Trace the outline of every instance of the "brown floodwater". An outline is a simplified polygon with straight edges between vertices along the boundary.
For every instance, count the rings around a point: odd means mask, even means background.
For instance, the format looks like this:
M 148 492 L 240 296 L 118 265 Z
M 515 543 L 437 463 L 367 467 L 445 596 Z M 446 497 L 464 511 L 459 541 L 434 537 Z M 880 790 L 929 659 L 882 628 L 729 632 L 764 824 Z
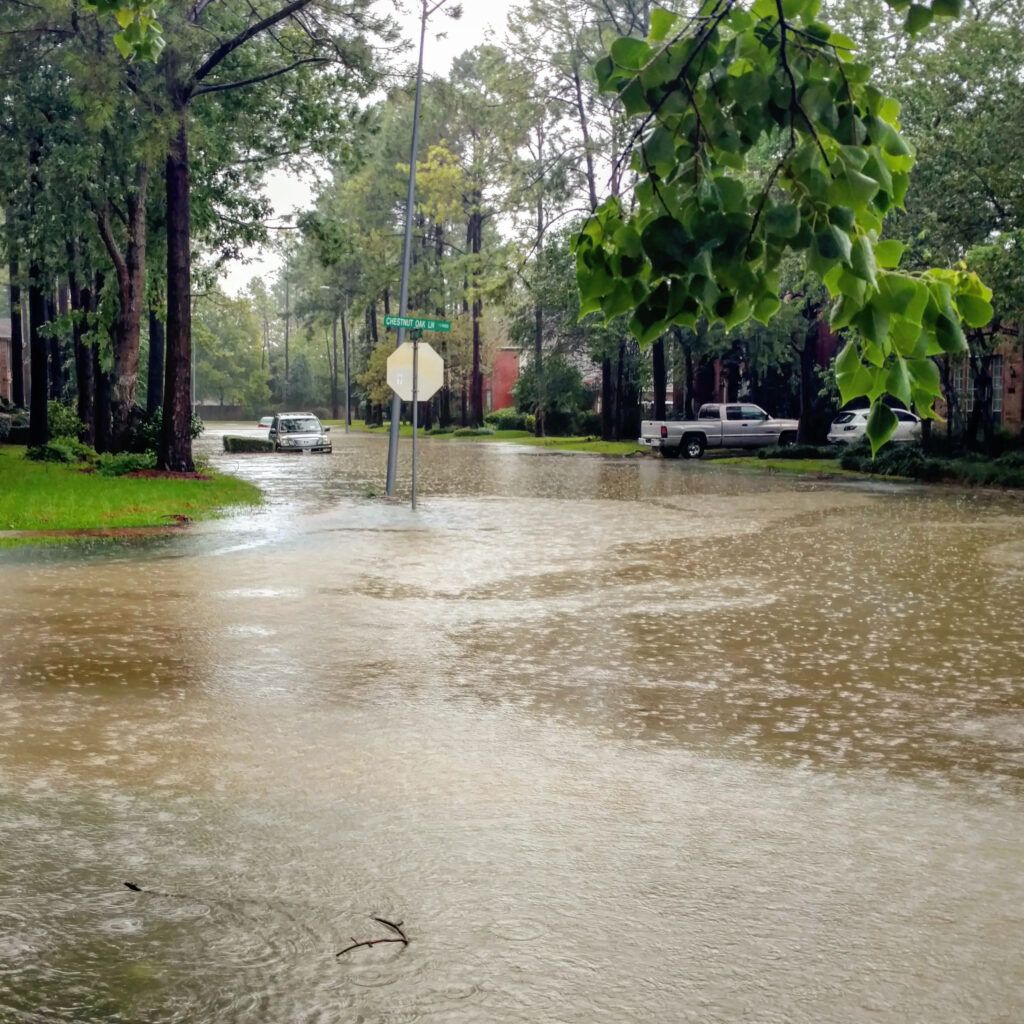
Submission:
M 202 440 L 217 464 L 265 487 L 266 506 L 171 536 L 0 553 L 0 1022 L 309 1024 L 721 1022 L 1015 1024 L 1024 1018 L 1024 637 L 1024 505 L 1017 497 L 893 485 L 804 481 L 701 464 L 546 454 L 523 448 L 437 441 L 422 444 L 421 510 L 380 501 L 385 439 L 336 432 L 333 456 L 224 456 L 216 430 Z M 411 941 L 334 954 L 354 940 L 388 937 L 374 916 L 401 922 Z

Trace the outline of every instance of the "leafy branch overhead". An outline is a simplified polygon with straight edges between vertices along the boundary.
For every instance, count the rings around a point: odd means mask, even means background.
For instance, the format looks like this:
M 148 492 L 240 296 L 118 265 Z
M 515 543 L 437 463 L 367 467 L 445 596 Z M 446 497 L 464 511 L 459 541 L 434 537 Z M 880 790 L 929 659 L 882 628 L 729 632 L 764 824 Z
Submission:
M 637 178 L 632 203 L 614 196 L 597 209 L 575 241 L 583 315 L 600 311 L 608 318 L 631 312 L 631 329 L 642 343 L 652 343 L 673 324 L 692 327 L 701 319 L 733 328 L 752 318 L 766 324 L 781 307 L 779 266 L 787 251 L 797 254 L 829 290 L 833 329 L 850 328 L 851 339 L 836 360 L 837 381 L 844 403 L 864 395 L 873 403 L 868 435 L 877 450 L 894 432 L 897 420 L 881 399 L 888 394 L 929 417 L 941 383 L 932 356 L 967 351 L 962 325 L 982 326 L 992 318 L 991 291 L 964 267 L 911 273 L 899 269 L 903 245 L 881 238 L 886 214 L 903 206 L 915 155 L 900 133 L 899 104 L 872 85 L 872 68 L 856 59 L 854 42 L 817 20 L 820 0 L 709 0 L 690 18 L 655 8 L 647 39 L 618 38 L 596 68 L 601 89 L 616 93 L 634 127 L 620 161 L 629 161 Z M 910 4 L 905 25 L 914 33 L 936 16 L 957 15 L 960 2 L 936 0 L 929 6 Z
M 94 10 L 101 15 L 112 15 L 121 29 L 112 38 L 123 58 L 156 61 L 165 45 L 162 28 L 157 17 L 155 5 L 147 0 L 84 0 L 83 7 Z M 199 0 L 193 10 L 205 5 L 204 0 Z

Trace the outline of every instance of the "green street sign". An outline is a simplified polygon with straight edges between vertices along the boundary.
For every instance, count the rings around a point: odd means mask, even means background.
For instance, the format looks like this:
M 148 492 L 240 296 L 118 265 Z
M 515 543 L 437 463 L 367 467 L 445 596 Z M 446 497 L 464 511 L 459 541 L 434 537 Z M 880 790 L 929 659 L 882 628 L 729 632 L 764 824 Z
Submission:
M 392 316 L 384 316 L 384 323 L 386 328 L 416 330 L 432 332 L 447 333 L 451 331 L 451 322 L 447 320 Z

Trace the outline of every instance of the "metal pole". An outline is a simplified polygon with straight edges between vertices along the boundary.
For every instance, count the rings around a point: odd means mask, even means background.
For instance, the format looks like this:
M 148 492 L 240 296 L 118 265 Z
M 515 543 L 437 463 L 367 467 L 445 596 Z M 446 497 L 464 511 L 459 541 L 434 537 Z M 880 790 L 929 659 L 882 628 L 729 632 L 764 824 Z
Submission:
M 416 180 L 416 166 L 419 136 L 419 129 L 426 27 L 428 14 L 427 0 L 422 0 L 421 31 L 413 120 L 409 181 L 406 210 L 403 263 L 400 298 L 400 316 L 407 316 L 409 280 L 411 263 L 412 237 Z M 396 392 L 392 401 L 386 484 L 387 497 L 393 497 L 396 477 L 401 407 L 401 401 Z M 405 328 L 399 328 L 396 347 L 400 347 L 405 341 Z
M 345 395 L 345 434 L 350 433 L 350 422 L 351 418 L 350 409 L 350 374 L 349 351 L 349 342 L 344 309 L 342 310 L 341 317 L 341 321 L 343 344 L 344 373 Z
M 411 510 L 416 511 L 417 487 L 417 446 L 418 424 L 418 359 L 419 331 L 413 331 L 413 373 L 412 392 L 413 414 L 412 453 L 411 496 Z

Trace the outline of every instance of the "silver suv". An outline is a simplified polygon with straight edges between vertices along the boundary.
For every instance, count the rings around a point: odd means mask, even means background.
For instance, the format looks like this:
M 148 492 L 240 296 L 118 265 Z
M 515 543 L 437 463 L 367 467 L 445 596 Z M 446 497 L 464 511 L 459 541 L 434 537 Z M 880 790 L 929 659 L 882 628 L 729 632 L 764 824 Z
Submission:
M 275 451 L 300 453 L 305 451 L 331 453 L 333 444 L 328 436 L 331 428 L 322 426 L 318 418 L 311 413 L 297 412 L 275 414 L 269 428 L 269 440 L 273 442 Z

